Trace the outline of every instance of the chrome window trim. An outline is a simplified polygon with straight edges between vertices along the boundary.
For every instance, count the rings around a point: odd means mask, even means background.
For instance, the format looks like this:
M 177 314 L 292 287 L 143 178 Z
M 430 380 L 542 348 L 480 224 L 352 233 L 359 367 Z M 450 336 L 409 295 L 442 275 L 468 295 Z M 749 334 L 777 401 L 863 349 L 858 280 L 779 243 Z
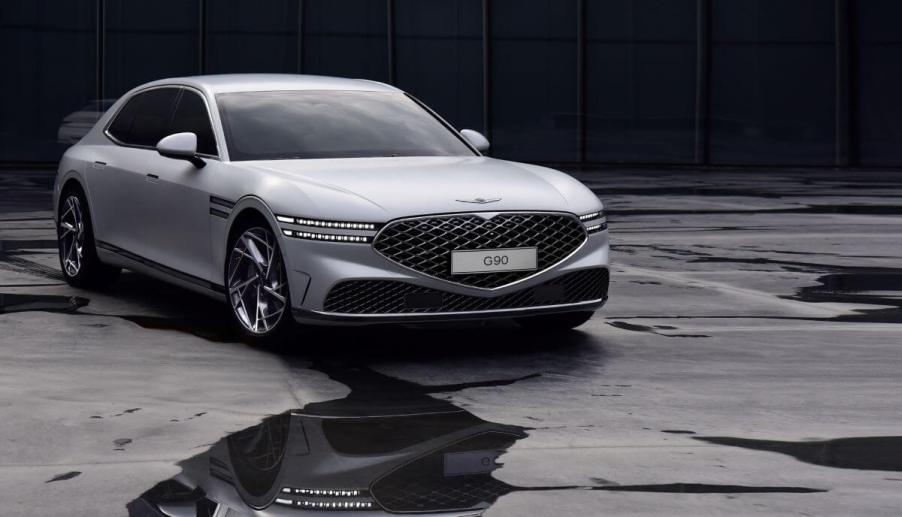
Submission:
M 110 127 L 117 118 L 124 107 L 133 99 L 138 95 L 152 90 L 169 88 L 179 90 L 179 96 L 176 102 L 176 109 L 181 98 L 182 90 L 187 89 L 191 90 L 199 95 L 204 103 L 211 129 L 213 133 L 218 153 L 221 147 L 217 133 L 214 128 L 212 114 L 209 104 L 206 97 L 201 90 L 189 85 L 178 83 L 158 85 L 145 88 L 132 92 L 121 104 L 107 122 L 102 133 L 117 146 L 124 147 L 156 151 L 156 147 L 136 144 L 131 144 L 123 142 L 114 136 L 109 131 Z M 220 154 L 214 155 L 202 153 L 197 154 L 202 157 L 222 161 Z
M 444 213 L 393 219 L 385 223 L 372 239 L 370 245 L 376 254 L 392 264 L 425 277 L 458 287 L 487 292 L 492 292 L 507 288 L 537 277 L 554 269 L 567 261 L 582 249 L 589 240 L 589 234 L 576 214 L 570 212 L 556 211 L 500 210 L 502 211 L 476 211 Z M 583 230 L 584 236 L 582 243 L 569 254 L 550 266 L 533 274 L 510 283 L 491 288 L 471 286 L 433 276 L 414 269 L 393 260 L 376 250 L 375 245 L 384 231 L 396 222 L 448 217 L 475 215 L 482 218 L 481 214 L 492 214 L 496 215 L 503 214 L 539 214 L 568 216 L 578 223 Z
M 453 126 L 424 103 L 414 96 L 404 91 L 405 95 L 422 109 L 431 115 L 449 131 L 478 157 L 484 157 L 484 155 L 478 150 Z

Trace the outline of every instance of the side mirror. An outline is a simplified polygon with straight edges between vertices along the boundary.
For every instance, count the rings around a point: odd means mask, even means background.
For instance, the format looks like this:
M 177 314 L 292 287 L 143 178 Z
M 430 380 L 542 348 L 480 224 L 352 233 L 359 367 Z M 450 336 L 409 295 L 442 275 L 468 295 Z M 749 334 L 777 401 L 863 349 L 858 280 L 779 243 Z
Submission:
M 159 141 L 156 147 L 159 154 L 165 157 L 176 159 L 181 159 L 189 161 L 197 168 L 203 168 L 206 164 L 197 154 L 197 138 L 195 134 L 190 132 L 183 132 L 170 135 L 165 137 Z
M 489 150 L 490 144 L 486 137 L 474 130 L 466 129 L 460 130 L 460 132 L 467 142 L 468 142 L 480 152 L 483 153 Z

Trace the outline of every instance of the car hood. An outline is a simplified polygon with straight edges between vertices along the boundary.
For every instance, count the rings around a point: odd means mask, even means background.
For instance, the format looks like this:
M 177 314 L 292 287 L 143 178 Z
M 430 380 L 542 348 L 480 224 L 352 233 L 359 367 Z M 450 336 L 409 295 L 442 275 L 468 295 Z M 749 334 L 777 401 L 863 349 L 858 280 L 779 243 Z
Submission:
M 272 180 L 263 182 L 272 187 L 263 197 L 276 212 L 292 215 L 342 220 L 383 221 L 406 216 L 471 211 L 509 211 L 514 210 L 582 212 L 597 209 L 600 202 L 590 191 L 568 175 L 540 167 L 482 157 L 392 157 L 388 158 L 253 161 L 241 163 L 266 175 L 267 180 L 281 179 L 275 183 L 292 185 L 295 189 L 274 188 Z M 296 197 L 288 194 L 288 190 L 301 191 L 305 207 L 300 207 Z M 479 203 L 480 199 L 497 201 Z

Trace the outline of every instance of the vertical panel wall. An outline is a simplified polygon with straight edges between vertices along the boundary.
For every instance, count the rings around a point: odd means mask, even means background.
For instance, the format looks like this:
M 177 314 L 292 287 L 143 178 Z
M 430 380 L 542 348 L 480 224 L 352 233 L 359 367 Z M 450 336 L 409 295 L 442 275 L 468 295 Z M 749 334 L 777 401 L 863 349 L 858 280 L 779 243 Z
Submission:
M 91 104 L 96 97 L 96 8 L 94 0 L 71 0 L 64 2 L 40 0 L 4 0 L 0 6 L 0 88 L 0 161 L 45 161 L 57 159 L 67 144 L 58 143 L 59 132 L 67 116 L 71 123 L 78 123 L 79 111 L 94 110 Z M 84 115 L 90 123 L 91 113 Z
M 387 28 L 388 24 L 388 9 L 386 0 L 303 0 L 303 53 L 304 73 L 369 79 L 385 82 L 389 81 Z
M 492 37 L 491 46 L 491 116 L 493 155 L 524 161 L 551 161 L 570 162 L 578 160 L 577 103 L 577 3 L 557 0 L 491 0 L 490 19 Z
M 835 99 L 836 89 L 834 0 L 755 0 L 725 1 L 715 0 L 712 4 L 712 51 L 710 97 L 710 162 L 716 164 L 783 164 L 832 165 L 835 158 Z
M 902 19 L 902 3 L 897 0 L 860 0 L 854 14 L 858 21 L 859 47 L 854 57 L 858 58 L 857 90 L 859 159 L 862 165 L 902 165 L 902 29 L 899 24 Z
M 0 58 L 5 73 L 0 76 L 0 161 L 51 162 L 117 97 L 135 85 L 158 78 L 203 73 L 256 72 L 298 72 L 391 81 L 422 99 L 458 127 L 491 128 L 494 156 L 519 160 L 570 163 L 642 163 L 724 165 L 827 165 L 902 166 L 902 32 L 895 26 L 902 13 L 902 2 L 889 0 L 267 0 L 6 0 L 0 3 Z
M 267 0 L 263 2 L 255 0 L 204 0 L 206 17 L 205 56 L 205 73 L 247 73 L 254 72 L 297 73 L 299 66 L 298 46 L 299 30 L 299 0 Z
M 397 86 L 422 100 L 457 128 L 470 128 L 482 131 L 483 115 L 482 0 L 394 0 L 395 54 L 395 82 Z
M 104 2 L 105 29 L 103 58 L 104 84 L 104 97 L 115 98 L 132 88 L 146 82 L 167 77 L 199 74 L 200 10 L 199 0 L 155 0 L 151 2 L 128 0 L 100 0 Z
M 601 2 L 589 0 L 586 4 L 586 98 L 587 160 L 598 162 L 646 162 L 691 163 L 694 159 L 697 60 L 696 27 L 696 0 L 614 0 Z

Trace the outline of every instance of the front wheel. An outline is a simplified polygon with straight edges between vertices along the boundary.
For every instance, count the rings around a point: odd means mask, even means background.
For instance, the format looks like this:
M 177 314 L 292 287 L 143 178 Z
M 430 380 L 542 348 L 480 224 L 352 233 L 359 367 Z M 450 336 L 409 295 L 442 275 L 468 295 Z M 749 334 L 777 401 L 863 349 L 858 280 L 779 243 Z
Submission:
M 66 282 L 74 286 L 84 288 L 93 288 L 104 287 L 117 279 L 122 269 L 103 264 L 97 256 L 89 208 L 84 195 L 78 188 L 67 188 L 61 197 L 57 220 L 58 249 L 61 269 Z
M 226 275 L 226 284 L 232 316 L 244 334 L 255 340 L 264 340 L 286 333 L 292 325 L 289 290 L 285 268 L 276 237 L 268 228 L 258 223 L 245 224 L 235 232 L 229 248 L 229 258 Z
M 594 312 L 572 312 L 565 313 L 542 315 L 519 318 L 515 320 L 519 325 L 529 330 L 538 331 L 563 331 L 573 329 L 585 323 L 590 320 Z

